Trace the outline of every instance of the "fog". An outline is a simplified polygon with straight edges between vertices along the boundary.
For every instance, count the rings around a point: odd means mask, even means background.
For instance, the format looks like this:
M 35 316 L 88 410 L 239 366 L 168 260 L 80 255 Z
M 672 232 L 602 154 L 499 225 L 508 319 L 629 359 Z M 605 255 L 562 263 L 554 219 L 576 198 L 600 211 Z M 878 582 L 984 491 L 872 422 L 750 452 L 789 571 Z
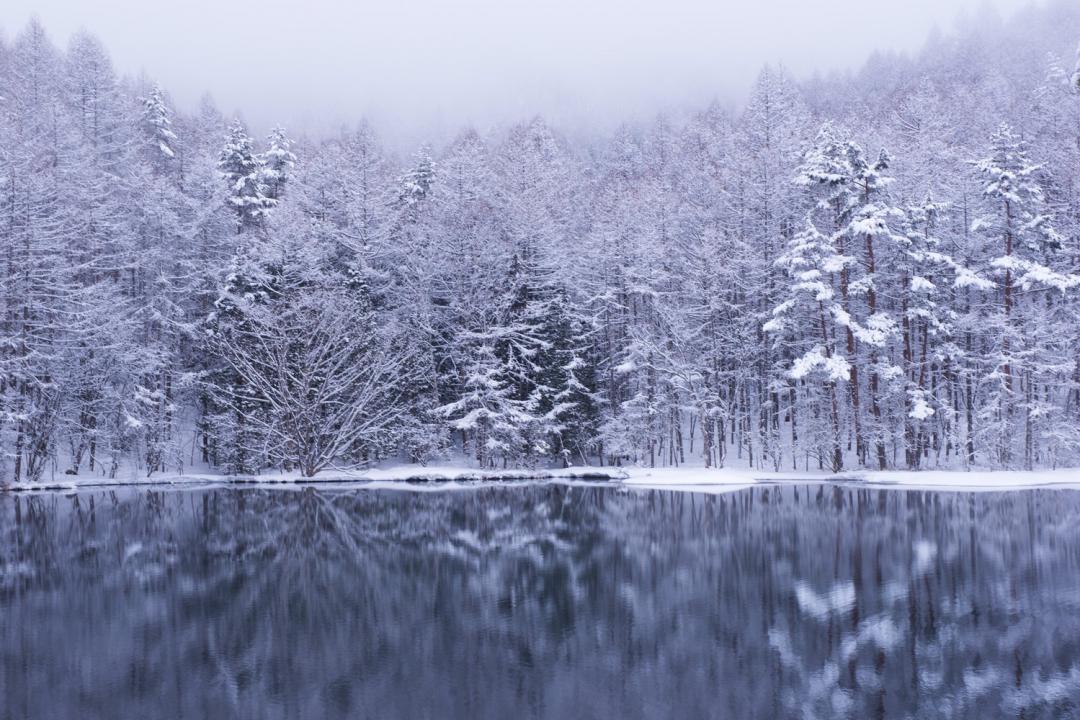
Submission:
M 36 13 L 61 46 L 74 31 L 85 27 L 104 41 L 121 73 L 144 74 L 163 83 L 181 107 L 193 107 L 205 91 L 228 113 L 239 111 L 257 129 L 279 122 L 298 132 L 321 133 L 366 116 L 392 143 L 441 138 L 468 122 L 483 128 L 540 113 L 569 130 L 604 127 L 620 120 L 704 105 L 713 100 L 738 105 L 763 63 L 781 63 L 797 77 L 856 67 L 874 51 L 916 51 L 935 29 L 950 31 L 956 23 L 1012 14 L 1030 0 L 908 0 L 902 3 L 875 3 L 862 0 L 755 0 L 747 3 L 728 0 L 548 0 L 525 3 L 514 0 L 387 0 L 282 2 L 278 0 L 191 0 L 173 5 L 132 0 L 6 0 L 0 7 L 0 26 L 9 39 Z

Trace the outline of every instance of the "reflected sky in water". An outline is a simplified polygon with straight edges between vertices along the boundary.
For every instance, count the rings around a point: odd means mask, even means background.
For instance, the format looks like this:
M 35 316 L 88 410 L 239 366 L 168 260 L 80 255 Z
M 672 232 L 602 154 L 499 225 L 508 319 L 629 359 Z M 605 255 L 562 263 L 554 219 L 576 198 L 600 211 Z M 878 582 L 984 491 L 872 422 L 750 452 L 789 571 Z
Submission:
M 718 496 L 592 487 L 520 486 L 447 493 L 247 490 L 86 492 L 74 495 L 0 496 L 0 719 L 31 718 L 410 718 L 919 718 L 1080 718 L 1080 493 L 1064 490 L 963 494 L 816 486 L 759 488 Z

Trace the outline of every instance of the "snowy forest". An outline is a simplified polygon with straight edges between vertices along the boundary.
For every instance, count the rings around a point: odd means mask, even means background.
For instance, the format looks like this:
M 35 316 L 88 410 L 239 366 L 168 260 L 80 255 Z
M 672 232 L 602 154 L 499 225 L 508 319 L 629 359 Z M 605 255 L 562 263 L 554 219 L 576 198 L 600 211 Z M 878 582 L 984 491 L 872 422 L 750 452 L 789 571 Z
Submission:
M 151 79 L 119 77 L 100 41 L 82 32 L 60 49 L 36 20 L 0 45 L 0 477 L 31 482 L 49 473 L 183 472 L 195 467 L 240 476 L 272 469 L 304 475 L 377 463 L 462 458 L 481 468 L 587 465 L 734 466 L 793 471 L 947 467 L 1036 468 L 1080 462 L 1080 4 L 1059 0 L 1009 19 L 978 18 L 949 35 L 935 34 L 917 55 L 877 54 L 856 72 L 800 80 L 798 69 L 764 67 L 745 102 L 625 124 L 610 133 L 566 134 L 537 117 L 482 133 L 467 127 L 446 145 L 398 153 L 362 122 L 332 137 L 306 138 L 276 127 L 263 137 L 207 100 L 188 113 Z

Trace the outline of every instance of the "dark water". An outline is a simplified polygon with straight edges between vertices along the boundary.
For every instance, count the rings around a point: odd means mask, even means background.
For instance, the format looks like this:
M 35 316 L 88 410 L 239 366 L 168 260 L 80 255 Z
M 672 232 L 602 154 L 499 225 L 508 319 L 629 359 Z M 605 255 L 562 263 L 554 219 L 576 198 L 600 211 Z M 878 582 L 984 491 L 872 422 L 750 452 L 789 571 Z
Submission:
M 0 718 L 259 718 L 483 719 L 488 718 L 1080 718 L 1080 492 L 1044 490 L 1007 494 L 938 494 L 824 487 L 758 488 L 720 497 L 579 487 L 533 486 L 428 494 L 402 492 L 218 490 L 0 497 Z

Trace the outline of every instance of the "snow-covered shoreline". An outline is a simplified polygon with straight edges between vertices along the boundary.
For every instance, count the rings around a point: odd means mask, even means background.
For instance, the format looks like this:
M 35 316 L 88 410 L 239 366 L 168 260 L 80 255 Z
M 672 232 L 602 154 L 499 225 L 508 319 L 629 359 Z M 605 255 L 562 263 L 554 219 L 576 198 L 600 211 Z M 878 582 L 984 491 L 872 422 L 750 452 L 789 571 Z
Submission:
M 0 483 L 0 491 L 23 492 L 67 492 L 79 490 L 158 486 L 192 488 L 213 486 L 274 487 L 285 489 L 311 486 L 381 490 L 436 491 L 547 482 L 566 484 L 610 484 L 633 490 L 662 490 L 713 494 L 733 492 L 751 487 L 785 484 L 828 484 L 892 489 L 955 491 L 998 491 L 1040 488 L 1068 488 L 1080 490 L 1080 469 L 1025 471 L 853 471 L 837 474 L 818 472 L 770 472 L 741 468 L 704 469 L 696 467 L 664 468 L 572 467 L 564 469 L 530 469 L 484 470 L 452 465 L 423 467 L 412 465 L 398 465 L 361 471 L 335 471 L 308 478 L 295 473 L 269 473 L 256 476 L 232 476 L 210 473 L 164 474 L 111 478 L 89 475 L 55 477 L 35 483 Z
M 611 482 L 625 479 L 628 474 L 621 469 L 609 467 L 573 467 L 562 469 L 525 469 L 485 470 L 456 466 L 433 466 L 400 465 L 359 471 L 328 471 L 313 477 L 304 477 L 298 473 L 270 473 L 240 476 L 209 473 L 134 475 L 112 478 L 91 475 L 59 476 L 36 482 L 0 483 L 0 491 L 24 492 L 63 491 L 125 487 L 157 486 L 198 487 L 205 486 L 270 486 L 291 487 L 317 485 L 350 486 L 366 489 L 447 489 L 451 486 L 466 487 L 527 481 L 594 482 Z
M 821 472 L 770 472 L 731 468 L 709 470 L 698 468 L 666 468 L 662 469 L 632 468 L 622 482 L 624 486 L 711 493 L 729 492 L 757 485 L 798 484 L 829 484 L 890 489 L 957 491 L 998 491 L 1043 488 L 1068 488 L 1080 490 L 1080 468 L 1030 471 L 952 470 L 915 471 L 850 471 L 837 474 Z
M 863 484 L 878 487 L 896 487 L 912 489 L 951 489 L 961 491 L 984 491 L 1043 488 L 1065 488 L 1080 489 L 1080 469 L 1076 468 L 1027 471 L 984 470 L 964 471 L 875 471 L 851 475 L 858 476 Z

